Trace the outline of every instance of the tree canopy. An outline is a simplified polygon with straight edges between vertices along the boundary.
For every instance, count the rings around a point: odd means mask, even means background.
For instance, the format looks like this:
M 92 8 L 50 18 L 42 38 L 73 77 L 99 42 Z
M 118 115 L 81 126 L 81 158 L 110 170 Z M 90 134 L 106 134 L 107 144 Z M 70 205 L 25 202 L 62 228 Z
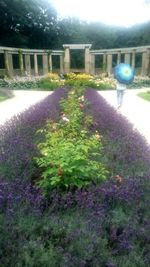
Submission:
M 85 21 L 82 21 L 76 18 L 66 18 L 60 19 L 55 9 L 49 0 L 0 0 L 0 45 L 3 46 L 15 47 L 53 49 L 62 49 L 62 45 L 66 43 L 91 43 L 93 49 L 127 47 L 145 45 L 150 45 L 150 21 L 146 23 L 136 25 L 130 28 L 107 26 L 99 22 L 93 22 L 89 23 Z

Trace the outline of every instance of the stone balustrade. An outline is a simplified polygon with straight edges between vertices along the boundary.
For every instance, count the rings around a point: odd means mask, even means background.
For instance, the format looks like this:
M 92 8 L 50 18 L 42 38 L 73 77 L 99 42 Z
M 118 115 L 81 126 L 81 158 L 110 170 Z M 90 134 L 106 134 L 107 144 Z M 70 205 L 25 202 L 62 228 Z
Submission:
M 54 67 L 53 61 L 57 59 L 59 63 L 59 67 L 57 68 L 57 72 L 62 73 L 68 73 L 72 71 L 70 64 L 70 50 L 74 49 L 79 50 L 77 49 L 84 50 L 84 54 L 85 62 L 84 60 L 85 67 L 82 71 L 86 73 L 95 74 L 106 72 L 109 76 L 113 74 L 113 68 L 121 62 L 127 63 L 137 70 L 137 75 L 146 76 L 150 76 L 150 46 L 133 47 L 127 48 L 105 49 L 95 50 L 91 50 L 91 44 L 67 44 L 63 45 L 63 50 L 51 50 L 29 49 L 24 49 L 5 47 L 0 47 L 0 75 L 6 75 L 12 77 L 17 75 L 22 76 L 32 76 L 45 75 L 49 72 L 56 72 L 56 69 L 52 68 Z M 98 57 L 101 58 L 101 62 L 97 68 L 96 64 L 96 60 Z

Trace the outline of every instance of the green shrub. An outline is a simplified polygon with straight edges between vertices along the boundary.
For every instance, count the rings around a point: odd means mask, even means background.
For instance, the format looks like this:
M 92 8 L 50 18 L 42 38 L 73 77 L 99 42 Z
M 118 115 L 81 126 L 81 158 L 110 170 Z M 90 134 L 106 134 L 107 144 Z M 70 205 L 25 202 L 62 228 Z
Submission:
M 37 82 L 37 87 L 43 90 L 48 90 L 52 91 L 60 86 L 60 83 L 57 81 L 50 81 L 49 78 L 43 78 L 45 79 L 41 79 L 41 80 Z
M 98 132 L 89 135 L 87 127 L 91 122 L 91 118 L 87 117 L 84 117 L 82 109 L 85 107 L 86 103 L 83 96 L 80 96 L 81 92 L 81 89 L 77 90 L 78 89 L 70 91 L 67 100 L 63 100 L 61 103 L 63 110 L 61 120 L 57 123 L 49 122 L 46 129 L 42 129 L 41 131 L 45 131 L 45 142 L 38 145 L 41 155 L 41 157 L 36 158 L 36 163 L 40 168 L 42 173 L 41 178 L 42 178 L 38 183 L 43 189 L 46 194 L 52 187 L 58 187 L 62 189 L 81 188 L 90 184 L 91 182 L 98 183 L 105 179 L 108 173 L 100 160 L 102 153 L 102 147 L 101 138 Z
M 115 80 L 111 78 L 99 76 L 94 76 L 87 74 L 84 73 L 80 74 L 70 73 L 65 76 L 66 78 L 65 83 L 66 85 L 79 87 L 81 86 L 85 87 L 89 87 L 94 88 L 98 90 L 113 89 L 115 88 Z
M 132 84 L 129 85 L 129 88 L 134 89 L 146 87 L 150 87 L 150 78 L 146 77 L 145 78 L 143 77 L 135 77 L 135 78 Z
M 48 191 L 52 187 L 69 188 L 73 187 L 80 188 L 89 185 L 92 181 L 97 182 L 101 181 L 105 179 L 107 173 L 102 163 L 95 160 L 96 156 L 100 156 L 99 155 L 101 148 L 99 142 L 94 135 L 89 138 L 86 137 L 84 133 L 81 135 L 79 140 L 74 139 L 66 140 L 66 138 L 59 138 L 58 133 L 54 134 L 47 133 L 47 142 L 40 146 L 40 150 L 43 155 L 41 158 L 37 159 L 37 162 L 40 167 L 44 169 L 42 176 L 43 179 L 40 180 L 39 185 L 45 190 L 43 191 Z

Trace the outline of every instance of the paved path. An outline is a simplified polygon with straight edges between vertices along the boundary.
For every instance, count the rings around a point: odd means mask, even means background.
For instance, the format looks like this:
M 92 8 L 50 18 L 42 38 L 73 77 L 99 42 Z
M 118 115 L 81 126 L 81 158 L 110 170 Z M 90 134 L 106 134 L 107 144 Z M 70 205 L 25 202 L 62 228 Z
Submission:
M 149 144 L 150 144 L 150 102 L 143 99 L 136 95 L 140 92 L 146 91 L 150 90 L 150 88 L 145 88 L 143 89 L 130 89 L 125 91 L 122 107 L 119 109 L 117 109 L 117 102 L 116 91 L 99 91 L 99 94 L 103 96 L 108 103 L 115 108 L 117 112 L 119 112 L 123 115 L 132 123 L 134 128 L 135 128 L 145 137 Z
M 126 117 L 133 125 L 133 127 L 137 128 L 141 134 L 145 136 L 146 140 L 150 143 L 150 102 L 142 99 L 136 95 L 140 92 L 145 91 L 150 90 L 150 89 L 146 88 L 145 89 L 127 90 L 126 91 L 124 96 L 123 103 L 122 107 L 118 110 L 117 108 L 117 104 L 116 91 L 112 90 L 113 91 L 99 91 L 99 94 L 103 96 L 109 104 L 113 106 L 116 110 Z M 8 120 L 13 116 L 23 111 L 36 103 L 40 101 L 52 93 L 48 91 L 18 91 L 14 91 L 14 97 L 5 101 L 0 102 L 0 125 L 4 124 Z
M 20 113 L 27 109 L 31 106 L 35 104 L 43 99 L 52 93 L 53 92 L 45 91 L 35 91 L 15 90 L 13 91 L 14 97 L 5 101 L 0 102 L 0 125 L 4 124 L 5 122 L 15 115 Z

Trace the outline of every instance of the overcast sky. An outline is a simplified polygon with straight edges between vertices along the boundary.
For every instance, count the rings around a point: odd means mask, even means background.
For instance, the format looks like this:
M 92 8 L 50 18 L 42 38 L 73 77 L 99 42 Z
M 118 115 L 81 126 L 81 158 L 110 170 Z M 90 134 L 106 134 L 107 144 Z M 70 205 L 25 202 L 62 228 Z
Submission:
M 123 26 L 128 27 L 138 23 L 144 22 L 150 20 L 150 4 L 145 4 L 143 0 L 94 0 L 90 1 L 86 0 L 50 0 L 53 4 L 57 11 L 61 17 L 70 16 L 74 16 L 79 18 L 83 20 L 92 21 L 99 21 L 105 23 L 105 24 Z

